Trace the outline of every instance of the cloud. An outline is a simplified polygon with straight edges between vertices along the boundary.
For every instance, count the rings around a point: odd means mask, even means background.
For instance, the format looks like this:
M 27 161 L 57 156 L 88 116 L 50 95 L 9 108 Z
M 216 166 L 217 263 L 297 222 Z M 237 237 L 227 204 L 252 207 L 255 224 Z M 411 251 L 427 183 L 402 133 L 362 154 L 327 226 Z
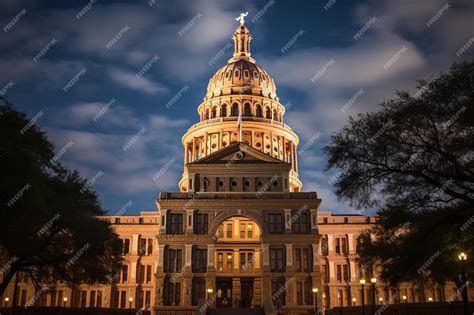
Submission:
M 135 73 L 130 72 L 118 69 L 111 69 L 109 72 L 109 77 L 123 86 L 137 91 L 146 93 L 150 94 L 163 93 L 167 91 L 168 89 L 158 82 L 154 82 L 150 80 L 143 77 L 137 78 Z

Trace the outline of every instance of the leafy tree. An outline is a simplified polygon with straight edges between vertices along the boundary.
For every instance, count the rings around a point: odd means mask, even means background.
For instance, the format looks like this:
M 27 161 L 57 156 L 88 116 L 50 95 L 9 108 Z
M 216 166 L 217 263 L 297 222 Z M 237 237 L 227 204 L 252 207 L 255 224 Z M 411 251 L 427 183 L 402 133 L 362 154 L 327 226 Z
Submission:
M 448 73 L 442 73 L 434 79 L 419 81 L 417 92 L 413 95 L 406 91 L 397 91 L 395 99 L 382 103 L 380 111 L 358 115 L 357 119 L 351 117 L 345 127 L 331 136 L 331 143 L 323 149 L 329 157 L 327 169 L 338 167 L 339 171 L 335 185 L 337 195 L 358 208 L 378 208 L 378 225 L 360 238 L 360 264 L 377 263 L 381 270 L 381 277 L 392 285 L 405 281 L 444 283 L 449 280 L 454 282 L 463 293 L 462 298 L 466 300 L 467 294 L 460 277 L 460 266 L 457 256 L 462 250 L 468 254 L 467 268 L 468 278 L 472 279 L 474 263 L 474 80 L 474 62 L 463 62 L 452 66 Z M 376 234 L 375 240 L 371 239 L 370 233 Z
M 96 217 L 105 213 L 101 208 L 96 193 L 90 190 L 90 184 L 79 176 L 78 172 L 65 169 L 58 161 L 59 157 L 54 155 L 53 146 L 41 130 L 27 119 L 25 114 L 17 111 L 13 107 L 6 99 L 2 98 L 4 105 L 0 107 L 0 171 L 1 175 L 0 188 L 0 265 L 4 274 L 0 287 L 0 296 L 16 274 L 28 275 L 37 287 L 63 280 L 72 285 L 83 283 L 107 283 L 120 268 L 122 261 L 120 240 L 109 223 Z

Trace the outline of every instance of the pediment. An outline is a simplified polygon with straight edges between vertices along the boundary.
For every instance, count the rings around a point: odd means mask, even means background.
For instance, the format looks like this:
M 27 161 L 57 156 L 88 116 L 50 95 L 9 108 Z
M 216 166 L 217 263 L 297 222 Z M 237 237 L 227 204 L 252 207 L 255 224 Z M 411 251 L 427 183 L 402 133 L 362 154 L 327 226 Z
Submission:
M 274 158 L 251 147 L 241 142 L 237 142 L 220 150 L 215 152 L 210 155 L 189 164 L 197 165 L 195 164 L 219 164 L 234 163 L 238 164 L 255 163 L 269 163 L 284 164 L 286 163 L 278 159 Z

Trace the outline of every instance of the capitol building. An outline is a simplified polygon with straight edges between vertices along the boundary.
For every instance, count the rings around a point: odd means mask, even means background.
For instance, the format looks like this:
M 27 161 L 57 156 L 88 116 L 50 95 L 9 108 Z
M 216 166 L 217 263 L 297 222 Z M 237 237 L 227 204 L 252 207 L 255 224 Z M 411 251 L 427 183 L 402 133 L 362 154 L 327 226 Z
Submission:
M 72 289 L 61 283 L 49 288 L 35 303 L 40 306 L 130 308 L 150 310 L 152 314 L 196 314 L 208 308 L 273 308 L 283 314 L 309 314 L 317 303 L 319 310 L 340 306 L 361 305 L 362 294 L 367 305 L 373 302 L 369 284 L 362 293 L 360 279 L 369 280 L 379 274 L 372 266 L 358 266 L 358 235 L 376 225 L 376 217 L 320 212 L 321 200 L 316 192 L 304 191 L 298 168 L 298 135 L 285 121 L 285 108 L 278 98 L 275 79 L 252 58 L 250 46 L 253 36 L 242 21 L 233 34 L 234 50 L 232 57 L 210 78 L 203 101 L 196 107 L 199 121 L 185 131 L 182 141 L 184 151 L 183 172 L 176 192 L 161 192 L 156 200 L 157 211 L 142 212 L 138 215 L 104 216 L 112 224 L 123 243 L 124 266 L 109 285 L 83 285 Z M 454 284 L 426 286 L 422 288 L 407 284 L 394 288 L 376 280 L 376 303 L 391 302 L 405 295 L 408 302 L 445 301 L 457 290 Z M 35 295 L 34 286 L 26 279 L 19 282 L 18 301 L 22 306 Z M 11 297 L 13 285 L 6 291 Z

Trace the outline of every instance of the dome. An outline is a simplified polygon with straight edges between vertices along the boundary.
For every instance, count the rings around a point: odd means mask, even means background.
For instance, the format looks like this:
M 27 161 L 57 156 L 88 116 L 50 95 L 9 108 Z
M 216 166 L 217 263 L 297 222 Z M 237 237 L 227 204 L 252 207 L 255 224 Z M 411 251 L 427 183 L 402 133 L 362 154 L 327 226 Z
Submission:
M 278 101 L 276 93 L 276 87 L 272 77 L 260 66 L 256 64 L 250 53 L 250 41 L 252 38 L 248 29 L 245 25 L 241 25 L 234 31 L 234 52 L 233 56 L 226 65 L 220 68 L 211 78 L 208 85 L 205 100 L 225 95 L 242 94 L 256 95 L 266 97 Z
M 240 59 L 238 60 L 230 61 L 229 63 L 218 70 L 209 81 L 205 100 L 224 95 L 237 94 L 249 94 L 267 97 L 274 100 L 278 100 L 276 93 L 276 87 L 272 77 L 260 66 L 250 61 Z

